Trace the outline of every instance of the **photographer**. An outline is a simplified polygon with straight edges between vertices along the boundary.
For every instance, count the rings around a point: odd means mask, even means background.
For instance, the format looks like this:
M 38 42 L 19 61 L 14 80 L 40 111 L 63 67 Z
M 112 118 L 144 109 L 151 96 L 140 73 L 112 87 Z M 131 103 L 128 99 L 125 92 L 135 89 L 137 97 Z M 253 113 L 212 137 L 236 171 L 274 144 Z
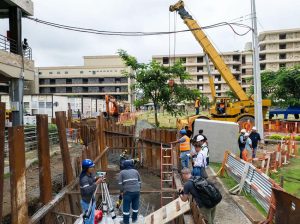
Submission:
M 133 223 L 137 222 L 138 216 L 139 204 L 141 185 L 141 181 L 139 173 L 135 168 L 134 170 L 134 160 L 125 160 L 123 164 L 124 168 L 120 173 L 119 176 L 119 183 L 121 195 L 123 195 L 123 221 L 119 223 L 128 224 L 129 224 L 130 209 L 130 205 L 132 209 L 132 223 Z
M 84 224 L 94 224 L 94 220 L 96 203 L 95 201 L 94 194 L 97 187 L 100 183 L 105 181 L 104 177 L 96 177 L 95 174 L 95 168 L 94 170 L 95 165 L 93 161 L 89 159 L 86 159 L 82 161 L 82 171 L 79 178 L 80 178 L 80 182 L 81 202 L 82 209 L 85 214 L 89 209 L 89 207 L 91 207 L 91 211 L 89 215 L 89 216 L 84 219 Z

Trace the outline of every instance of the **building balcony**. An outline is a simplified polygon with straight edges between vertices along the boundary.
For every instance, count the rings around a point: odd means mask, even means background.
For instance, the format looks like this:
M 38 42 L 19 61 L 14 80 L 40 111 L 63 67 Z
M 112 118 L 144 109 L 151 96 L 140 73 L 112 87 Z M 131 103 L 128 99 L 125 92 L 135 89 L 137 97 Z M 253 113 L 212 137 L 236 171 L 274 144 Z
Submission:
M 267 40 L 260 41 L 259 43 L 260 47 L 262 45 L 272 44 L 283 43 L 287 43 L 300 42 L 300 38 L 289 38 L 285 39 L 281 39 Z
M 78 96 L 85 95 L 83 96 L 94 95 L 98 95 L 96 96 L 103 95 L 101 96 L 108 95 L 127 95 L 131 93 L 127 92 L 85 92 L 77 93 L 72 92 L 68 93 L 52 93 L 53 95 L 68 96 Z
M 278 59 L 272 59 L 260 60 L 259 62 L 260 64 L 271 63 L 283 63 L 296 62 L 300 62 L 300 58 L 292 58 L 280 59 L 276 58 Z
M 91 87 L 95 86 L 95 87 L 99 86 L 103 87 L 108 86 L 128 86 L 128 83 L 96 83 L 94 84 L 39 84 L 39 87 Z
M 0 6 L 0 18 L 8 18 L 9 10 L 10 7 L 16 6 L 22 9 L 22 12 L 23 16 L 33 16 L 33 2 L 30 0 L 4 0 L 6 1 L 1 1 Z
M 27 80 L 33 81 L 34 79 L 34 62 L 32 59 L 32 55 L 31 48 L 27 48 L 27 49 L 24 53 L 24 57 L 21 57 L 23 56 L 16 54 L 12 53 L 10 53 L 15 51 L 16 45 L 15 41 L 8 38 L 2 35 L 0 35 L 0 79 L 4 80 L 8 80 L 12 78 L 19 78 L 21 73 L 24 67 L 24 79 Z
M 260 54 L 272 54 L 287 53 L 300 52 L 300 48 L 287 48 L 285 49 L 268 49 L 262 50 L 261 49 Z

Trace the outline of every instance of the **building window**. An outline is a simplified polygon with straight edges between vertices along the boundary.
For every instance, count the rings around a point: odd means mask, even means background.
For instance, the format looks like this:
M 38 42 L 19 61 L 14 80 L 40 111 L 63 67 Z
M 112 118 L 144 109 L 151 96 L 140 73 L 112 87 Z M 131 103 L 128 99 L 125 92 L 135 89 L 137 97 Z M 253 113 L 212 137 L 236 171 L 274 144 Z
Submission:
M 66 84 L 72 84 L 72 79 L 66 79 Z
M 240 76 L 238 75 L 234 75 L 235 79 L 238 81 L 240 81 Z
M 260 51 L 262 51 L 266 50 L 266 45 L 261 45 L 260 47 Z
M 163 57 L 163 64 L 169 64 L 169 57 Z
M 53 72 L 49 72 L 49 74 L 53 74 Z
M 181 57 L 180 60 L 183 64 L 186 63 L 186 58 L 185 57 Z
M 203 76 L 197 76 L 198 83 L 199 82 L 203 82 Z
M 45 80 L 43 79 L 39 79 L 39 84 L 41 85 L 45 84 Z
M 286 66 L 286 64 L 284 63 L 280 63 L 279 66 L 281 68 L 285 68 Z
M 203 70 L 203 66 L 197 66 L 197 72 L 202 72 Z
M 246 69 L 242 69 L 242 74 L 246 74 Z
M 82 79 L 83 84 L 88 84 L 88 80 L 89 79 L 86 78 Z
M 100 84 L 104 82 L 104 78 L 99 78 L 99 82 Z
M 42 72 L 38 72 L 39 75 L 42 75 Z
M 115 92 L 120 92 L 120 87 L 115 87 Z
M 56 80 L 54 79 L 50 79 L 50 83 L 51 85 L 55 85 L 56 84 Z
M 66 70 L 64 74 L 68 74 L 68 70 L 67 72 Z
M 66 87 L 66 93 L 72 93 L 72 87 Z
M 85 72 L 81 71 L 80 70 L 80 74 L 83 74 Z
M 266 60 L 266 55 L 264 54 L 260 54 L 259 57 L 260 62 L 261 61 Z
M 216 93 L 217 96 L 221 96 L 221 93 Z
M 279 55 L 279 59 L 286 59 L 286 54 L 284 53 L 280 54 Z
M 104 92 L 104 88 L 103 87 L 99 87 L 99 92 Z
M 121 79 L 119 78 L 115 78 L 115 83 L 121 83 Z
M 245 56 L 242 56 L 242 64 L 246 64 L 246 60 Z
M 59 70 L 57 73 L 58 74 L 60 74 Z
M 283 34 L 279 34 L 279 39 L 281 40 L 286 39 L 286 34 L 285 33 Z
M 286 49 L 286 44 L 279 44 L 279 49 Z
M 203 63 L 203 57 L 197 57 L 197 63 Z
M 221 81 L 221 75 L 215 75 L 215 81 Z
M 198 90 L 204 91 L 203 90 L 203 85 L 197 85 Z
M 95 75 L 96 73 L 96 71 L 92 71 L 92 74 Z
M 55 87 L 50 87 L 50 93 L 55 93 Z
M 235 61 L 239 62 L 240 60 L 240 55 L 233 55 L 233 61 Z
M 88 92 L 88 87 L 82 87 L 83 92 L 86 93 Z
M 260 70 L 262 70 L 262 71 L 266 69 L 266 64 L 260 64 Z
M 238 65 L 234 65 L 232 66 L 233 70 L 238 71 L 240 71 L 240 66 Z
M 216 84 L 215 87 L 216 90 L 221 90 L 221 84 Z

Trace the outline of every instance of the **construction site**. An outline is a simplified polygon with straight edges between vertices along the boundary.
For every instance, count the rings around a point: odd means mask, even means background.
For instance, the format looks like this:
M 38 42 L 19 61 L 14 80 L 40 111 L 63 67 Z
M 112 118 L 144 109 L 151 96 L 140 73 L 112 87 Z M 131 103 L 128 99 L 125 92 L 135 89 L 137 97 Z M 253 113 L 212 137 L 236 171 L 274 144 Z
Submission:
M 220 224 L 251 223 L 272 224 L 296 224 L 300 218 L 300 123 L 299 119 L 300 109 L 299 81 L 300 29 L 264 32 L 258 36 L 255 0 L 251 0 L 251 26 L 236 22 L 222 22 L 201 28 L 185 1 L 170 2 L 165 9 L 169 14 L 169 32 L 123 32 L 107 31 L 57 24 L 33 17 L 33 0 L 0 0 L 0 19 L 8 21 L 9 29 L 6 36 L 0 34 L 0 216 L 2 224 L 85 224 L 135 223 L 144 224 Z M 36 67 L 32 55 L 32 49 L 22 35 L 22 22 L 25 18 L 30 23 L 34 23 L 68 32 L 127 37 L 129 42 L 131 37 L 169 35 L 169 54 L 152 56 L 150 64 L 143 63 L 123 50 L 117 50 L 118 55 L 95 56 L 84 56 L 84 64 L 79 66 Z M 221 53 L 207 34 L 207 29 L 228 25 L 237 36 L 252 34 L 252 42 L 249 49 L 242 52 Z M 202 50 L 201 54 L 175 54 L 176 34 L 188 33 Z M 267 55 L 276 52 L 268 47 L 269 43 L 279 48 L 278 69 Z M 174 31 L 171 30 L 170 16 L 174 12 Z M 185 29 L 176 30 L 175 22 L 184 24 Z M 235 30 L 236 26 L 247 31 L 242 35 Z M 174 39 L 174 54 L 171 53 L 171 34 Z M 293 58 L 287 56 L 290 52 L 294 54 Z M 293 49 L 288 49 L 291 42 Z

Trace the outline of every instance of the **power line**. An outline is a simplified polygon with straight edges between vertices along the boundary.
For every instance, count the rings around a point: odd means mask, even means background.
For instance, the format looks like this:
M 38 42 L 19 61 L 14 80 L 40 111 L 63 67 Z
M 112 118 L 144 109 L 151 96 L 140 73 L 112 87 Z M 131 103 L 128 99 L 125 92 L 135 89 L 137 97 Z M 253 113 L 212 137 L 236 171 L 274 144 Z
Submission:
M 112 31 L 100 30 L 71 26 L 59 24 L 42 20 L 41 20 L 37 18 L 25 17 L 26 18 L 32 21 L 42 24 L 54 27 L 56 28 L 85 33 L 95 34 L 99 35 L 120 36 L 144 36 L 163 35 L 181 33 L 193 31 L 199 29 L 193 29 L 177 30 L 165 32 L 136 32 L 138 31 L 130 32 Z M 239 36 L 243 36 L 249 33 L 252 29 L 250 26 L 244 24 L 238 23 L 232 22 L 234 23 L 223 22 L 222 22 L 210 25 L 201 27 L 200 29 L 210 29 L 219 27 L 224 26 L 229 26 L 232 30 L 233 32 Z M 244 33 L 240 33 L 235 30 L 234 27 L 235 26 L 247 29 Z

